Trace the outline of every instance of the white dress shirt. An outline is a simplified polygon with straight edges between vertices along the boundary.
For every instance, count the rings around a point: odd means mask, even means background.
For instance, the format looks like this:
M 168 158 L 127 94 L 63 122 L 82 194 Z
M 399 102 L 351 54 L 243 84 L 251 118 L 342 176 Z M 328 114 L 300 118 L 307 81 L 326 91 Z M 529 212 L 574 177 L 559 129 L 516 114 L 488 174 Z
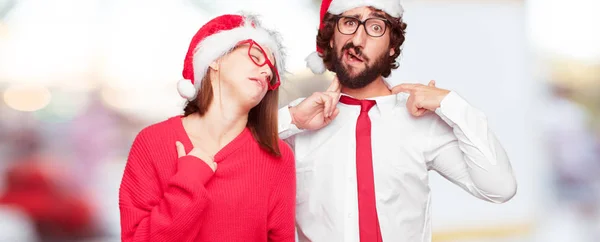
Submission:
M 431 198 L 428 178 L 430 169 L 435 171 L 478 198 L 499 204 L 510 199 L 516 193 L 516 183 L 508 157 L 499 142 L 488 128 L 486 117 L 454 92 L 450 92 L 443 100 L 436 112 L 420 117 L 414 117 L 409 114 L 406 107 L 407 93 L 374 98 L 377 104 L 368 112 L 372 125 L 372 149 L 376 204 L 383 242 L 431 242 Z M 328 242 L 342 241 L 349 242 L 359 242 L 357 187 L 355 158 L 356 150 L 355 129 L 361 106 L 338 103 L 339 114 L 330 124 L 316 131 L 300 130 L 292 124 L 288 106 L 279 110 L 279 136 L 290 144 L 295 152 L 297 173 L 296 217 L 299 241 Z M 290 106 L 297 105 L 302 99 L 293 101 Z

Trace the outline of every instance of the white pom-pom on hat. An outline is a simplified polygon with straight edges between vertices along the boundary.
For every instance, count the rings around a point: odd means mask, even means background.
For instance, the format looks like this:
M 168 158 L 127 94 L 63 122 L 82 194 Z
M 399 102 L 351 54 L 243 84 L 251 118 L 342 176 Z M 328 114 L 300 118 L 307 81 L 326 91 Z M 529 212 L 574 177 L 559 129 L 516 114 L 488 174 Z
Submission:
M 191 80 L 187 79 L 182 79 L 178 81 L 177 85 L 177 89 L 181 97 L 182 97 L 188 100 L 192 100 L 196 97 L 197 93 L 197 90 Z
M 311 71 L 316 74 L 321 74 L 325 72 L 326 71 L 326 67 L 321 57 L 318 52 L 314 52 L 307 56 L 305 60 L 308 68 L 310 68 Z

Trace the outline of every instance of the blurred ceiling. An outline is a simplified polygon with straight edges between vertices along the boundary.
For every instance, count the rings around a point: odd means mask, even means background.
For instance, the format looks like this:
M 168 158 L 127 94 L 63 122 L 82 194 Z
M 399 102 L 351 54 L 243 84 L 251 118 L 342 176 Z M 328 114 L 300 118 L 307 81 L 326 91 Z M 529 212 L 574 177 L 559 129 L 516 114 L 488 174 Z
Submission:
M 27 1 L 11 0 L 0 0 L 0 85 L 32 84 L 75 91 L 83 91 L 101 89 L 101 94 L 108 102 L 128 110 L 142 105 L 151 109 L 162 108 L 169 111 L 181 102 L 171 88 L 180 76 L 182 55 L 186 51 L 189 39 L 202 23 L 217 15 L 242 9 L 260 13 L 264 24 L 281 32 L 288 49 L 288 70 L 294 74 L 287 76 L 293 83 L 301 80 L 314 81 L 314 85 L 305 85 L 312 90 L 298 91 L 298 87 L 281 88 L 291 98 L 316 90 L 322 90 L 329 77 L 323 76 L 316 78 L 305 69 L 304 57 L 314 50 L 314 38 L 319 17 L 320 0 L 257 0 L 250 1 L 204 0 L 31 0 Z M 476 3 L 484 7 L 497 7 L 499 2 L 525 3 L 524 12 L 527 16 L 527 25 L 532 50 L 550 67 L 552 79 L 583 87 L 598 86 L 600 70 L 600 16 L 596 12 L 600 7 L 599 0 L 495 0 L 491 1 L 459 0 L 404 0 L 406 6 L 432 2 Z M 169 92 L 171 100 L 149 105 L 147 96 L 159 96 Z
M 0 0 L 0 22 L 16 4 L 16 1 L 18 0 Z

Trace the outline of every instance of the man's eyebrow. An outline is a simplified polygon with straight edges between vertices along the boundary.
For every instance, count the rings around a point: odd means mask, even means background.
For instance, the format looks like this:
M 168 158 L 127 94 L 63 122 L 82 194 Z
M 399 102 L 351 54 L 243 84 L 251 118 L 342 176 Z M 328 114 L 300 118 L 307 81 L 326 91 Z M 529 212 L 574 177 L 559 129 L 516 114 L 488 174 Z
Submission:
M 367 16 L 370 17 L 375 17 L 379 18 L 386 19 L 385 15 L 381 13 L 377 12 L 372 12 Z M 362 14 L 355 14 L 351 15 L 340 15 L 343 17 L 350 17 L 358 19 L 360 19 L 362 18 Z
M 368 15 L 371 17 L 376 17 L 384 19 L 387 19 L 384 17 L 386 16 L 378 12 L 372 12 L 372 13 Z
M 350 17 L 360 19 L 361 17 L 361 15 L 359 14 L 356 14 L 352 15 L 340 15 L 343 17 Z

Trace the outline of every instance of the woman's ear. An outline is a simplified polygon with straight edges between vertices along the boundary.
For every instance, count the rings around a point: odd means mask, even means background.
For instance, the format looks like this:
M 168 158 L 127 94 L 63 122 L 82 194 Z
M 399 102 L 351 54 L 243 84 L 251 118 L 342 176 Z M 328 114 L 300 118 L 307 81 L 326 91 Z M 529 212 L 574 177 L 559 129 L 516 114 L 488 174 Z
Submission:
M 209 69 L 210 68 L 217 71 L 219 70 L 220 59 L 218 59 L 214 61 L 209 65 Z

